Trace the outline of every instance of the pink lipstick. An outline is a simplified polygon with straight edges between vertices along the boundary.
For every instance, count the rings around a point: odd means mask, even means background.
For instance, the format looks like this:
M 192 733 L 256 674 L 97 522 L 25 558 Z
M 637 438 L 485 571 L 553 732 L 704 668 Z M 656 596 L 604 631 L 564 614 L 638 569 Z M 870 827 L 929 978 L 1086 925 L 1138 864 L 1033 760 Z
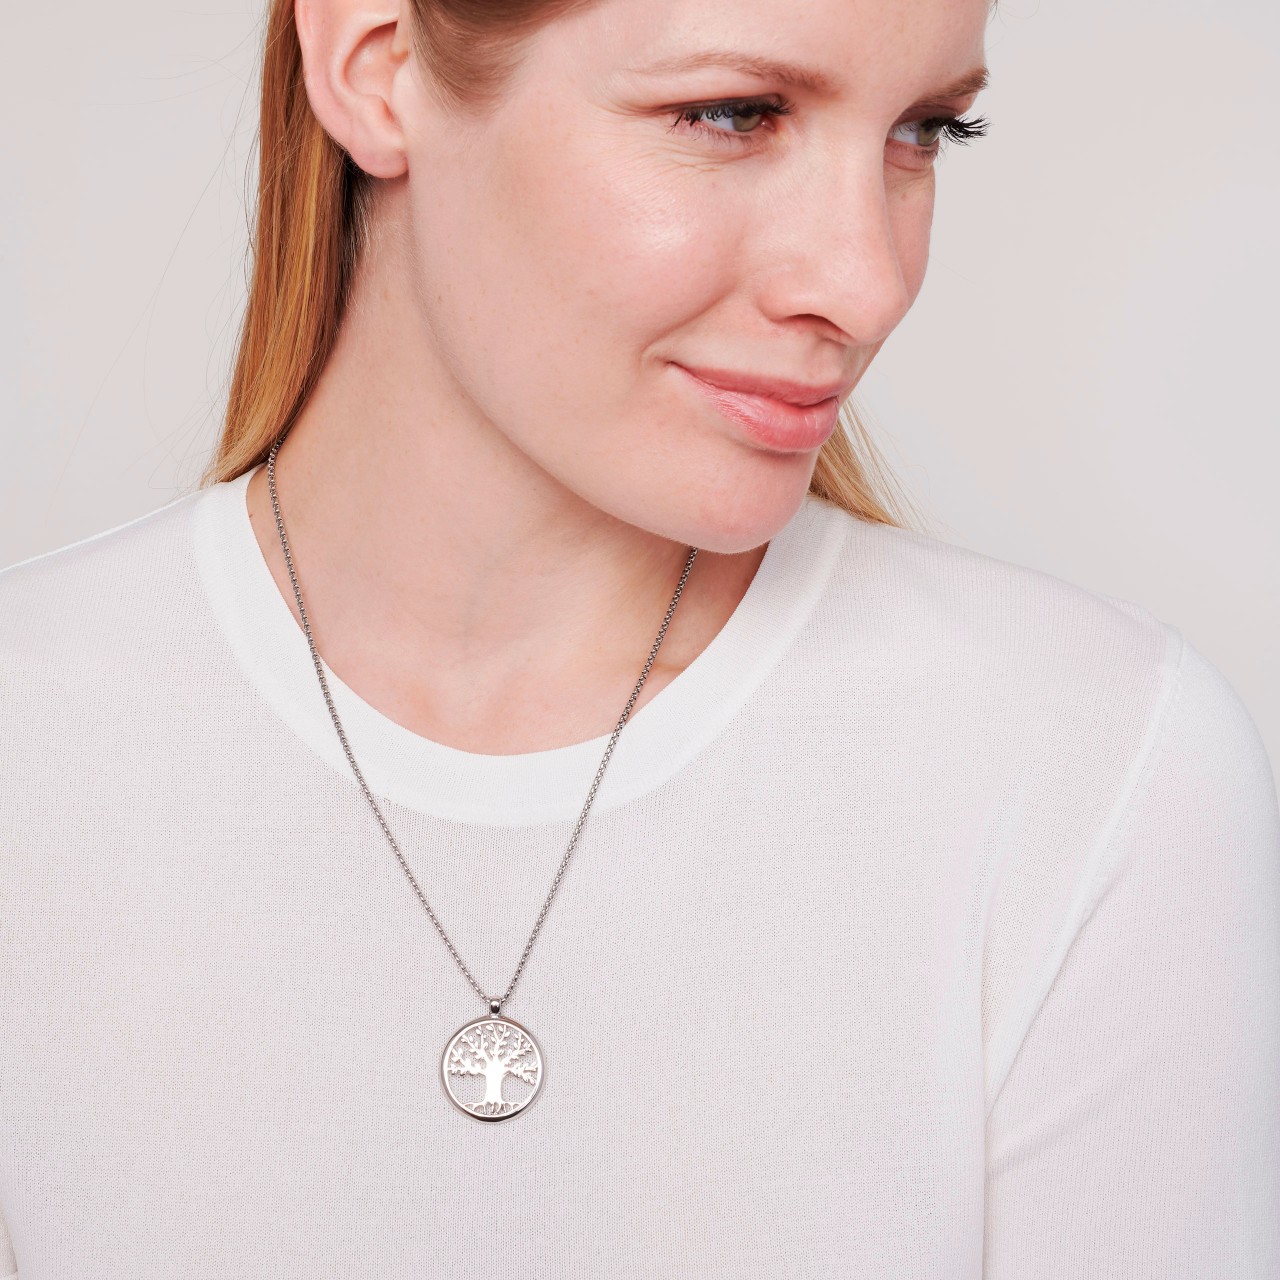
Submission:
M 840 403 L 840 387 L 808 387 L 794 382 L 705 370 L 700 374 L 678 364 L 675 368 L 726 417 L 734 422 L 752 442 L 777 452 L 802 452 L 818 448 L 831 436 L 837 423 Z M 726 385 L 712 379 L 723 379 Z

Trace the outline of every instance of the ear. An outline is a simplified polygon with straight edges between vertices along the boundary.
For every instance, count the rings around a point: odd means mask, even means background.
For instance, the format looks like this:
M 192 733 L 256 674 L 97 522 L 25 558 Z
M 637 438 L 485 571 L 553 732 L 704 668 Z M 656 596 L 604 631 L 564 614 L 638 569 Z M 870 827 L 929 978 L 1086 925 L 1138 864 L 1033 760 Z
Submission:
M 327 133 L 348 152 L 361 169 L 375 177 L 395 178 L 408 170 L 404 125 L 396 111 L 396 76 L 402 72 L 405 87 L 409 84 L 408 0 L 295 0 L 294 15 L 301 48 L 305 88 L 314 114 Z

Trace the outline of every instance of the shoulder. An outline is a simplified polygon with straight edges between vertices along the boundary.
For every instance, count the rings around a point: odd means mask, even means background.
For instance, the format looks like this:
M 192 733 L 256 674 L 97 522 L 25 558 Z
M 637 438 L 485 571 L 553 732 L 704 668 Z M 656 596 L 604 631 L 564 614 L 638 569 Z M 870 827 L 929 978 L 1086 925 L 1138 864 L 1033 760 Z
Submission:
M 939 767 L 961 767 L 1045 819 L 1101 824 L 1118 819 L 1139 799 L 1138 789 L 1156 765 L 1186 782 L 1186 804 L 1204 803 L 1228 775 L 1247 783 L 1262 808 L 1273 802 L 1272 764 L 1255 722 L 1230 678 L 1175 625 L 1143 605 L 913 530 L 866 522 L 839 510 L 831 516 L 847 529 L 822 606 L 813 620 L 817 637 L 810 654 L 837 677 L 835 694 L 848 708 L 892 715 Z
M 1009 658 L 1021 654 L 1064 655 L 1099 643 L 1162 653 L 1169 638 L 1168 624 L 1138 603 L 1098 591 L 1034 567 L 990 555 L 925 532 L 869 522 L 840 511 L 837 518 L 849 528 L 836 574 L 836 589 L 855 595 L 871 584 L 879 603 L 900 622 L 923 628 L 930 641 L 947 641 L 947 648 L 974 658 Z
M 1042 570 L 994 557 L 923 533 L 846 518 L 851 526 L 839 569 L 841 591 L 856 596 L 866 582 L 875 583 L 886 608 L 896 617 L 896 637 L 925 655 L 937 673 L 959 680 L 965 671 L 984 672 L 993 687 L 1061 713 L 1070 704 L 1087 709 L 1081 723 L 1094 739 L 1105 724 L 1124 725 L 1136 748 L 1175 750 L 1177 742 L 1251 761 L 1253 773 L 1271 768 L 1257 727 L 1235 686 L 1219 666 L 1188 640 L 1181 628 L 1133 600 L 1095 590 Z
M 1221 668 L 1183 637 L 1163 692 L 1158 716 L 1150 727 L 1148 748 L 1129 808 L 1135 811 L 1150 805 L 1154 794 L 1165 814 L 1210 820 L 1224 828 L 1236 823 L 1259 825 L 1270 830 L 1269 850 L 1280 866 L 1280 825 L 1273 763 L 1257 723 L 1237 689 Z M 1176 820 L 1165 834 L 1174 838 Z
M 142 515 L 0 569 L 0 671 L 32 670 L 75 659 L 100 664 L 135 650 L 153 620 L 166 614 L 176 591 L 182 591 L 190 541 L 189 518 L 194 503 L 204 491 L 196 490 Z
M 1101 728 L 1108 720 L 1144 721 L 1155 709 L 1178 664 L 1184 640 L 1178 628 L 1136 602 L 1088 588 L 1040 569 L 992 556 L 921 531 L 869 522 L 838 510 L 830 516 L 848 530 L 830 582 L 826 604 L 827 642 L 855 662 L 880 661 L 941 698 L 941 707 L 964 705 L 989 725 L 1004 727 L 1019 720 L 1038 733 L 1067 727 L 1062 718 Z

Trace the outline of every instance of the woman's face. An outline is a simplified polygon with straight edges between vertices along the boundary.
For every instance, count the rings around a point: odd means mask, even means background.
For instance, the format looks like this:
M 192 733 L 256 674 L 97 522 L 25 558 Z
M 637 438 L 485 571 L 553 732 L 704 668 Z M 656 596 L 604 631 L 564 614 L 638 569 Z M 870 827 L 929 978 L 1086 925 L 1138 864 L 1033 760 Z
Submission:
M 463 122 L 441 110 L 427 92 L 396 104 L 405 125 L 409 246 L 417 306 L 452 382 L 494 428 L 573 493 L 625 521 L 711 550 L 731 552 L 758 545 L 783 525 L 804 497 L 816 461 L 822 409 L 767 441 L 723 411 L 687 368 L 838 386 L 843 400 L 917 296 L 925 271 L 935 190 L 933 152 L 940 120 L 971 108 L 977 88 L 944 97 L 937 92 L 981 68 L 989 0 L 736 0 L 731 4 L 691 4 L 686 0 L 603 0 L 537 33 L 501 106 L 482 122 Z M 748 59 L 789 62 L 827 83 L 794 84 Z M 689 119 L 680 112 L 745 99 L 757 105 Z

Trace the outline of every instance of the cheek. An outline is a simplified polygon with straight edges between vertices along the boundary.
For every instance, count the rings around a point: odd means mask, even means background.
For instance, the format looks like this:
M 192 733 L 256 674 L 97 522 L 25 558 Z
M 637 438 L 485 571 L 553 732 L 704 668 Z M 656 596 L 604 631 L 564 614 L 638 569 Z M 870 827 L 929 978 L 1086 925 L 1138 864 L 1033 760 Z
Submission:
M 678 171 L 628 147 L 616 137 L 583 130 L 570 137 L 528 138 L 520 155 L 511 157 L 492 207 L 503 213 L 502 251 L 527 303 L 522 312 L 554 307 L 555 332 L 568 353 L 594 352 L 602 377 L 612 370 L 622 377 L 637 375 L 648 350 L 710 305 L 733 260 L 733 242 L 717 209 L 713 181 L 704 173 Z
M 727 195 L 713 172 L 675 169 L 649 155 L 579 131 L 571 140 L 547 131 L 477 150 L 486 159 L 454 181 L 414 193 L 417 276 L 428 338 L 458 385 L 487 421 L 540 468 L 595 505 L 637 525 L 689 539 L 690 511 L 701 524 L 698 543 L 715 549 L 730 530 L 733 551 L 756 545 L 802 492 L 808 480 L 800 461 L 782 463 L 738 446 L 665 364 L 679 354 L 679 335 L 731 290 L 746 233 L 724 217 Z
M 888 203 L 894 245 L 910 303 L 914 302 L 920 291 L 926 274 L 930 249 L 931 229 L 935 205 L 935 175 L 931 169 L 926 176 L 928 181 L 910 183 L 898 192 L 890 195 Z
M 585 418 L 593 433 L 622 429 L 620 413 L 634 410 L 642 395 L 625 404 L 666 353 L 662 339 L 709 307 L 733 262 L 734 245 L 717 205 L 714 179 L 701 172 L 675 173 L 621 147 L 616 137 L 593 137 L 589 130 L 566 130 L 555 113 L 538 111 L 534 122 L 478 150 L 485 163 L 459 169 L 460 178 L 438 184 L 422 183 L 414 213 L 421 262 L 420 285 L 431 328 L 457 378 L 488 417 L 526 445 L 557 432 L 580 441 Z

